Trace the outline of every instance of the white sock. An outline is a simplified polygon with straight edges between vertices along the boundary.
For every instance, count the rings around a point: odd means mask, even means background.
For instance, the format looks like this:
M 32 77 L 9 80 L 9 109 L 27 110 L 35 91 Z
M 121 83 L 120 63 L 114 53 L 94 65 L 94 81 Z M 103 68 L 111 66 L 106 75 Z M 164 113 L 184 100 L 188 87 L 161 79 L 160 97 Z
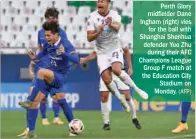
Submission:
M 121 95 L 115 83 L 113 81 L 108 85 L 106 85 L 109 91 L 115 96 L 119 99 L 121 98 Z
M 130 77 L 125 71 L 122 71 L 120 76 L 119 77 L 124 83 L 130 87 L 133 87 L 136 92 L 138 92 L 139 89 L 134 82 Z
M 103 103 L 102 101 L 101 103 L 101 110 L 104 123 L 104 124 L 108 124 L 109 122 L 109 114 L 110 112 L 109 111 L 108 102 Z
M 136 114 L 136 110 L 134 102 L 132 98 L 131 97 L 130 101 L 127 101 L 131 109 L 132 113 L 132 119 L 137 118 Z

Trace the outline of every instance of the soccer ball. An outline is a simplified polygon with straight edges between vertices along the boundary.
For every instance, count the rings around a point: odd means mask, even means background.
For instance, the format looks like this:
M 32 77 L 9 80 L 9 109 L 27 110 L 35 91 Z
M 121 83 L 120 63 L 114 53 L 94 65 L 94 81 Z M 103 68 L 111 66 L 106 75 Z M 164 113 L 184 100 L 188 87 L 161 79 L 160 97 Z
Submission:
M 72 134 L 73 133 L 79 134 L 80 133 L 84 130 L 84 126 L 82 121 L 78 119 L 73 119 L 69 124 L 69 130 Z

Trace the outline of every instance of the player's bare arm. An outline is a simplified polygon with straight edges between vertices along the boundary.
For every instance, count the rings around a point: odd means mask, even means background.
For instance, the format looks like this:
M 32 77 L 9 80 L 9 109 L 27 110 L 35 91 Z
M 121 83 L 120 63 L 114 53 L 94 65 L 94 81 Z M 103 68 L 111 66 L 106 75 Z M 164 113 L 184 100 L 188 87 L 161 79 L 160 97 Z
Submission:
M 97 56 L 95 51 L 93 51 L 93 52 L 88 55 L 88 56 L 81 58 L 80 59 L 80 64 L 86 63 L 96 58 Z
M 131 55 L 128 48 L 123 48 L 124 54 L 128 64 L 128 73 L 130 77 L 133 73 L 132 66 L 131 58 Z
M 97 38 L 102 32 L 104 28 L 104 25 L 99 25 L 97 32 L 96 30 L 93 30 L 87 31 L 87 40 L 90 42 L 96 40 Z
M 29 74 L 31 79 L 33 79 L 35 75 L 34 74 L 34 70 L 35 64 L 32 60 L 29 65 Z
M 29 74 L 31 79 L 35 78 L 34 77 L 34 68 L 36 63 L 32 61 L 31 61 L 29 65 Z M 36 54 L 40 52 L 41 48 L 41 46 L 39 44 L 37 45 Z

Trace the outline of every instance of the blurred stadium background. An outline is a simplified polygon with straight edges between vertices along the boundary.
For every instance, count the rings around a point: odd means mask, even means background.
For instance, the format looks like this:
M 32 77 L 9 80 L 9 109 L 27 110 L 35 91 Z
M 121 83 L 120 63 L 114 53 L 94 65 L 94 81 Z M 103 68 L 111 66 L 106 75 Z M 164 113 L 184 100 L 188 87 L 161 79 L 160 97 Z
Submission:
M 84 56 L 93 51 L 93 44 L 86 41 L 86 22 L 90 13 L 96 9 L 96 1 L 76 1 L 54 0 L 1 0 L 0 48 L 1 56 L 1 138 L 16 138 L 16 135 L 25 128 L 25 111 L 18 106 L 18 102 L 26 99 L 29 85 L 30 85 L 31 81 L 28 74 L 28 65 L 30 61 L 26 53 L 26 48 L 30 48 L 35 49 L 37 45 L 37 32 L 44 21 L 44 13 L 46 8 L 54 6 L 60 11 L 59 19 L 61 27 L 65 30 L 69 39 L 75 46 L 81 57 Z M 93 138 L 97 137 L 102 138 L 193 138 L 195 135 L 195 102 L 192 103 L 188 121 L 189 125 L 189 131 L 185 132 L 180 135 L 175 135 L 171 134 L 171 130 L 175 127 L 180 118 L 180 102 L 139 102 L 135 100 L 137 110 L 138 110 L 138 117 L 141 122 L 143 128 L 140 132 L 134 128 L 131 122 L 129 114 L 125 114 L 117 100 L 113 96 L 110 100 L 112 113 L 111 120 L 112 129 L 111 132 L 106 132 L 102 131 L 102 119 L 100 111 L 100 102 L 98 89 L 99 85 L 99 77 L 96 64 L 96 60 L 93 61 L 86 64 L 75 66 L 71 72 L 67 75 L 67 82 L 65 85 L 67 102 L 68 101 L 73 109 L 76 117 L 82 119 L 85 125 L 85 132 L 79 137 L 86 138 Z M 132 16 L 133 12 L 132 10 L 133 2 L 130 0 L 113 0 L 111 3 L 111 8 L 117 10 L 122 17 L 122 24 L 120 31 L 121 36 L 124 42 L 128 44 L 128 45 L 132 53 Z M 47 127 L 42 126 L 39 117 L 37 124 L 38 127 L 37 132 L 40 137 L 45 138 L 60 138 L 67 137 L 68 135 L 67 127 L 51 125 Z M 51 104 L 51 100 L 50 98 L 48 103 L 49 109 L 48 118 L 52 120 Z

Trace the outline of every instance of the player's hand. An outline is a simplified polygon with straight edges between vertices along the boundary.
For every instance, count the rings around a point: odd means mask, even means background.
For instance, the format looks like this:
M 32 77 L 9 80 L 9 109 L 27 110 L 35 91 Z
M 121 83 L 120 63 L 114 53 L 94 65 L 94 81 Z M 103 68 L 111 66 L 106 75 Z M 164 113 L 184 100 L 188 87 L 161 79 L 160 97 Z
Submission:
M 80 64 L 86 63 L 85 58 L 80 58 Z
M 39 62 L 38 61 L 36 57 L 36 55 L 31 49 L 27 49 L 27 52 L 30 58 L 31 59 L 35 62 Z
M 106 22 L 107 25 L 111 25 L 112 21 L 112 17 L 107 17 Z
M 98 26 L 98 32 L 102 32 L 104 29 L 104 25 L 102 24 Z
M 133 72 L 132 68 L 128 68 L 128 75 L 131 76 L 132 76 Z

